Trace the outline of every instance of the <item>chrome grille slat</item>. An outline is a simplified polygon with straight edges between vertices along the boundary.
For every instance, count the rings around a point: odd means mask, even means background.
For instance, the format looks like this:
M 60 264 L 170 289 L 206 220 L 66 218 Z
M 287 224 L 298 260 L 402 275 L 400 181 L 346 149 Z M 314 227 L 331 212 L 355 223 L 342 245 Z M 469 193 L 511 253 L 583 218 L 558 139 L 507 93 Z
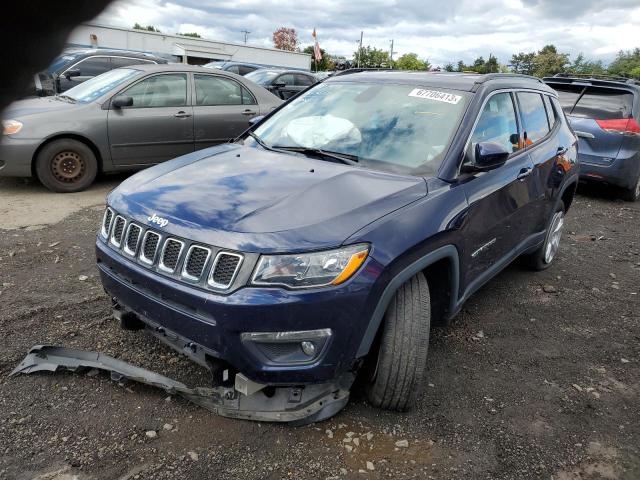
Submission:
M 160 258 L 160 262 L 158 268 L 166 272 L 173 273 L 177 268 L 184 245 L 184 242 L 181 241 L 174 238 L 169 238 L 165 241 Z
M 122 240 L 126 225 L 126 219 L 118 214 L 115 218 L 111 235 L 110 240 L 112 244 L 118 248 L 122 245 Z
M 135 256 L 137 252 L 138 247 L 142 230 L 141 227 L 134 223 L 130 223 L 125 237 L 124 246 L 124 252 L 131 256 Z
M 110 207 L 107 207 L 104 214 L 103 219 L 101 230 L 101 233 L 104 238 L 108 238 L 110 230 L 114 212 L 113 211 Z
M 230 252 L 222 251 L 217 254 L 210 272 L 208 283 L 211 287 L 219 289 L 225 289 L 229 288 L 235 279 L 236 276 L 242 263 L 243 257 L 242 255 Z
M 192 245 L 189 249 L 186 256 L 182 273 L 182 276 L 190 280 L 195 281 L 199 280 L 204 272 L 205 267 L 211 254 L 211 249 L 197 245 Z
M 159 234 L 148 229 L 143 238 L 142 245 L 139 257 L 142 262 L 148 265 L 152 265 L 154 263 L 161 236 Z

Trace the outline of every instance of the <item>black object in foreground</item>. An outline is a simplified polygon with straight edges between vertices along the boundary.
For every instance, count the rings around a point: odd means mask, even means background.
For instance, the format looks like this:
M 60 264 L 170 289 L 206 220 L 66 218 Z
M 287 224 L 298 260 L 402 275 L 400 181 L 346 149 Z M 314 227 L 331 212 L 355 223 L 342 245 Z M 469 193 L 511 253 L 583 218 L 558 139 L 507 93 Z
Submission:
M 260 390 L 255 391 L 257 384 L 237 376 L 234 387 L 190 388 L 180 382 L 146 369 L 125 362 L 101 353 L 56 346 L 37 345 L 31 348 L 24 360 L 11 372 L 10 376 L 45 371 L 56 372 L 61 369 L 75 371 L 86 368 L 94 368 L 111 372 L 111 379 L 117 381 L 127 379 L 162 389 L 172 395 L 179 395 L 194 403 L 224 417 L 261 421 L 289 423 L 293 425 L 304 425 L 332 417 L 347 404 L 349 397 L 349 390 L 334 384 L 307 385 L 304 389 L 289 387 L 274 388 L 268 395 Z

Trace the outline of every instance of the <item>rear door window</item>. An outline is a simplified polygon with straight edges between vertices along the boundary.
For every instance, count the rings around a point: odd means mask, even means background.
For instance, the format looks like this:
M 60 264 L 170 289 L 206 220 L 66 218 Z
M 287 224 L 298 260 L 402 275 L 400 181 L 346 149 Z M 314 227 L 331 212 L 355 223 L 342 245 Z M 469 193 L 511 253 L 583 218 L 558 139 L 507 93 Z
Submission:
M 555 125 L 556 121 L 556 115 L 552 106 L 550 97 L 547 95 L 543 95 L 544 102 L 546 110 L 549 123 L 550 129 L 553 129 Z
M 201 106 L 239 105 L 243 104 L 243 93 L 239 84 L 232 80 L 212 75 L 194 75 L 196 91 L 196 105 Z
M 295 84 L 297 86 L 309 86 L 313 84 L 313 82 L 311 78 L 306 75 L 298 74 L 294 76 Z
M 294 84 L 294 76 L 291 74 L 284 74 L 279 77 L 278 78 L 274 83 L 279 84 L 283 84 L 286 86 L 293 86 Z
M 604 120 L 622 119 L 630 117 L 632 112 L 633 94 L 629 92 L 613 89 L 594 87 L 588 87 L 570 114 L 579 117 Z
M 549 133 L 549 126 L 548 119 L 541 94 L 530 92 L 518 92 L 517 95 L 520 107 L 522 119 L 524 124 L 524 138 L 526 146 L 531 145 L 539 141 Z

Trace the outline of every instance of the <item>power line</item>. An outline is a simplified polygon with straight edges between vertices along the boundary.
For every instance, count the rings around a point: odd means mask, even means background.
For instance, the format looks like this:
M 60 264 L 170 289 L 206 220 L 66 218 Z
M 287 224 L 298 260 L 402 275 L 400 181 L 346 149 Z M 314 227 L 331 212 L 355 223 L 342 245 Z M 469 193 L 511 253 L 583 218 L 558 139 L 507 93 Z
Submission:
M 240 32 L 244 34 L 244 43 L 247 44 L 247 40 L 248 36 L 251 32 L 246 30 L 243 30 Z

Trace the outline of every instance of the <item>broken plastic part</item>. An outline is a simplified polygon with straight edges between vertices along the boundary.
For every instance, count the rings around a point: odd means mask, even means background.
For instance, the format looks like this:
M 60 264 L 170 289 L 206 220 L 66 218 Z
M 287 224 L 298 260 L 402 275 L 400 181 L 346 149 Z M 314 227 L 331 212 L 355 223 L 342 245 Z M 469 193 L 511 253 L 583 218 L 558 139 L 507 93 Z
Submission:
M 215 413 L 226 417 L 269 422 L 287 422 L 294 425 L 303 425 L 332 417 L 347 404 L 349 397 L 349 389 L 354 379 L 351 374 L 337 379 L 331 383 L 298 387 L 273 387 L 274 393 L 267 396 L 257 388 L 260 384 L 245 385 L 248 396 L 231 387 L 199 388 L 191 388 L 178 381 L 146 369 L 136 366 L 101 353 L 63 347 L 38 345 L 31 348 L 24 360 L 11 372 L 10 376 L 45 371 L 56 372 L 60 369 L 75 371 L 85 368 L 94 368 L 110 372 L 112 380 L 119 381 L 127 379 L 162 389 L 173 395 L 179 395 L 194 403 Z

